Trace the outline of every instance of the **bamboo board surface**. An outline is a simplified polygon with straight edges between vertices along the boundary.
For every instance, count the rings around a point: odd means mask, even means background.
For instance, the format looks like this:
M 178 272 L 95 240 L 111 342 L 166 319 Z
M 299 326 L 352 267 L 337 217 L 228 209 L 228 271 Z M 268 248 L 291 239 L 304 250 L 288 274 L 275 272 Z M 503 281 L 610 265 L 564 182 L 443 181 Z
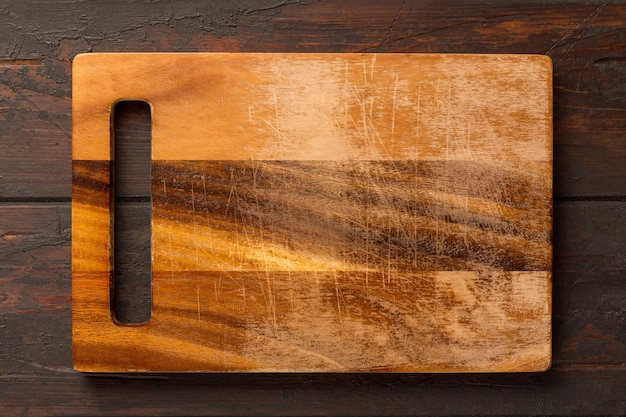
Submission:
M 89 54 L 76 57 L 73 69 L 73 351 L 75 368 L 86 371 L 409 371 L 536 371 L 548 368 L 551 355 L 552 102 L 551 63 L 547 57 L 510 55 L 286 54 Z M 111 107 L 125 98 L 147 100 L 152 108 L 152 235 L 153 312 L 149 322 L 140 326 L 123 326 L 113 320 L 110 307 L 111 247 Z

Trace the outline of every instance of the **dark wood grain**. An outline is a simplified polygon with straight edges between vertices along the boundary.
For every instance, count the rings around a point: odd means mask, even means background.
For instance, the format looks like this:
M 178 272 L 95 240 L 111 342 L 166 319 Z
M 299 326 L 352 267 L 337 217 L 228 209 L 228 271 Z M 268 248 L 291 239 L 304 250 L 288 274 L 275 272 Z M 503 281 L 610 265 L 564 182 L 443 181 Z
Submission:
M 137 416 L 159 414 L 178 416 L 230 415 L 253 415 L 276 416 L 288 414 L 297 416 L 370 415 L 456 415 L 517 415 L 522 409 L 525 414 L 542 415 L 595 415 L 601 409 L 604 415 L 620 415 L 624 414 L 623 393 L 626 388 L 621 369 L 611 367 L 601 371 L 583 368 L 558 369 L 546 374 L 517 376 L 484 374 L 470 375 L 383 375 L 375 378 L 364 375 L 252 375 L 244 380 L 234 375 L 194 376 L 183 377 L 168 375 L 129 378 L 101 377 L 71 378 L 60 376 L 34 377 L 26 375 L 3 377 L 0 381 L 8 388 L 2 391 L 5 408 L 9 414 L 38 415 L 71 410 L 73 415 L 105 416 L 110 415 Z
M 197 222 L 197 244 L 206 246 L 204 267 L 221 264 L 227 269 L 263 270 L 263 261 L 255 258 L 253 245 L 263 245 L 285 251 L 284 257 L 295 263 L 294 270 L 303 270 L 326 256 L 342 266 L 340 270 L 400 272 L 469 270 L 540 271 L 550 269 L 550 235 L 551 201 L 544 197 L 550 194 L 550 163 L 531 162 L 529 172 L 465 161 L 184 161 L 156 161 L 153 165 L 154 224 L 175 221 L 191 228 Z M 218 224 L 220 234 L 245 236 L 252 244 L 242 243 L 227 260 L 219 250 L 212 251 L 201 236 L 207 235 L 206 224 Z M 474 201 L 471 210 L 439 196 L 443 191 L 465 202 Z M 185 239 L 173 237 L 173 245 L 184 260 Z M 155 262 L 167 265 L 167 249 L 160 247 Z M 192 211 L 190 203 L 194 187 L 197 193 Z M 280 270 L 280 266 L 272 264 L 271 270 Z
M 626 256 L 624 249 L 626 170 L 623 162 L 626 155 L 625 79 L 626 5 L 620 1 L 465 2 L 343 1 L 283 2 L 279 0 L 226 2 L 168 1 L 129 5 L 106 2 L 39 2 L 9 0 L 0 7 L 0 284 L 0 412 L 4 415 L 217 415 L 287 414 L 312 415 L 487 414 L 620 415 L 626 414 L 624 303 Z M 554 257 L 554 367 L 541 375 L 418 375 L 406 376 L 318 375 L 196 376 L 186 377 L 158 376 L 151 379 L 119 377 L 84 378 L 71 370 L 70 307 L 70 63 L 75 54 L 88 51 L 253 51 L 351 52 L 364 51 L 546 53 L 554 59 L 555 197 L 561 200 L 555 204 Z

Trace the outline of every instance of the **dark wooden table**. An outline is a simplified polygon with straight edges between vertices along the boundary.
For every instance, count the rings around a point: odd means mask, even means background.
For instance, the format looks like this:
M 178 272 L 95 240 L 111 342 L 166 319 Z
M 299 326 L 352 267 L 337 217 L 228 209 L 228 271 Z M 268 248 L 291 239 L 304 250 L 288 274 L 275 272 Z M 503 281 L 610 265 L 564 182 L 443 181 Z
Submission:
M 6 0 L 0 7 L 0 415 L 327 415 L 488 414 L 625 415 L 626 411 L 626 2 L 540 1 L 297 1 L 282 0 L 101 2 Z M 553 365 L 550 371 L 537 374 L 378 374 L 143 375 L 85 376 L 71 370 L 71 214 L 71 60 L 76 54 L 90 51 L 200 51 L 537 53 L 550 55 L 554 62 L 554 234 Z M 127 108 L 128 131 L 145 127 L 145 121 Z

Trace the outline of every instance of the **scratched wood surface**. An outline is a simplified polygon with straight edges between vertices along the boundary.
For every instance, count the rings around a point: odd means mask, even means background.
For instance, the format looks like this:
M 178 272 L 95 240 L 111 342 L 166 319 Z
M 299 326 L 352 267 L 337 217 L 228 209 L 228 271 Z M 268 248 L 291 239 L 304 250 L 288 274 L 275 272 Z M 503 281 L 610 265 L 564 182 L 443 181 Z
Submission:
M 194 0 L 123 4 L 108 2 L 6 0 L 0 7 L 0 274 L 0 412 L 4 415 L 100 415 L 555 415 L 624 415 L 626 411 L 626 334 L 624 330 L 625 262 L 622 231 L 626 225 L 626 171 L 623 163 L 626 153 L 624 108 L 626 4 L 618 1 L 478 2 L 443 0 L 439 2 L 385 1 L 299 1 L 251 0 L 206 2 Z M 71 369 L 71 62 L 76 53 L 104 51 L 345 52 L 523 53 L 548 54 L 554 61 L 554 183 L 553 366 L 545 373 L 472 374 L 183 374 L 86 376 Z M 125 152 L 149 152 L 148 146 L 136 144 L 138 135 L 149 135 L 149 120 L 134 107 L 120 105 L 119 121 L 124 123 L 115 137 L 127 137 Z M 150 225 L 139 221 L 149 189 L 133 188 L 122 203 L 129 208 L 127 228 L 133 233 Z M 118 244 L 123 254 L 136 254 L 138 244 L 129 241 Z
M 541 56 L 508 55 L 306 54 L 90 54 L 75 58 L 73 77 L 73 352 L 76 369 L 90 371 L 543 371 L 550 365 L 552 139 L 551 60 Z M 116 101 L 137 98 L 148 100 L 152 114 L 152 254 L 153 310 L 148 323 L 125 327 L 113 319 L 110 308 L 111 240 L 111 109 Z

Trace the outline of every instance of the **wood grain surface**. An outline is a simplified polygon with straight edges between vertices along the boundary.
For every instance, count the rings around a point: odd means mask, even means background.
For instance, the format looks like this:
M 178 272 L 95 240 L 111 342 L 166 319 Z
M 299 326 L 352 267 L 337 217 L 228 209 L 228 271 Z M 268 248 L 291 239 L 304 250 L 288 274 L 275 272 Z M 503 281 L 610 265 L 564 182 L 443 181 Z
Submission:
M 437 2 L 387 1 L 309 1 L 251 0 L 206 2 L 195 0 L 134 3 L 59 1 L 40 2 L 8 0 L 0 6 L 0 368 L 0 414 L 29 416 L 52 415 L 78 416 L 209 415 L 624 415 L 626 411 L 626 337 L 624 318 L 626 265 L 622 231 L 626 226 L 626 172 L 623 161 L 626 156 L 624 104 L 626 5 L 619 1 L 472 2 L 451 0 Z M 222 51 L 227 52 L 362 52 L 464 53 L 546 53 L 554 62 L 554 272 L 552 367 L 546 373 L 466 374 L 183 374 L 85 376 L 71 369 L 71 61 L 78 52 Z M 116 117 L 125 154 L 145 154 L 150 148 L 136 138 L 150 134 L 150 116 L 123 102 Z M 145 211 L 150 188 L 140 188 L 145 179 L 133 183 L 120 204 L 129 211 L 122 217 L 130 234 L 151 228 L 138 213 Z M 146 263 L 141 245 L 129 240 L 118 245 L 122 254 Z M 123 313 L 130 317 L 145 306 L 143 300 Z M 140 177 L 134 162 L 125 167 Z
M 543 371 L 550 365 L 552 132 L 551 61 L 541 56 L 513 55 L 300 54 L 90 54 L 74 60 L 73 129 L 74 188 L 73 201 L 73 355 L 76 369 L 89 371 Z M 152 112 L 152 316 L 140 326 L 123 326 L 111 313 L 112 234 L 111 131 L 112 108 L 117 101 L 144 98 Z

